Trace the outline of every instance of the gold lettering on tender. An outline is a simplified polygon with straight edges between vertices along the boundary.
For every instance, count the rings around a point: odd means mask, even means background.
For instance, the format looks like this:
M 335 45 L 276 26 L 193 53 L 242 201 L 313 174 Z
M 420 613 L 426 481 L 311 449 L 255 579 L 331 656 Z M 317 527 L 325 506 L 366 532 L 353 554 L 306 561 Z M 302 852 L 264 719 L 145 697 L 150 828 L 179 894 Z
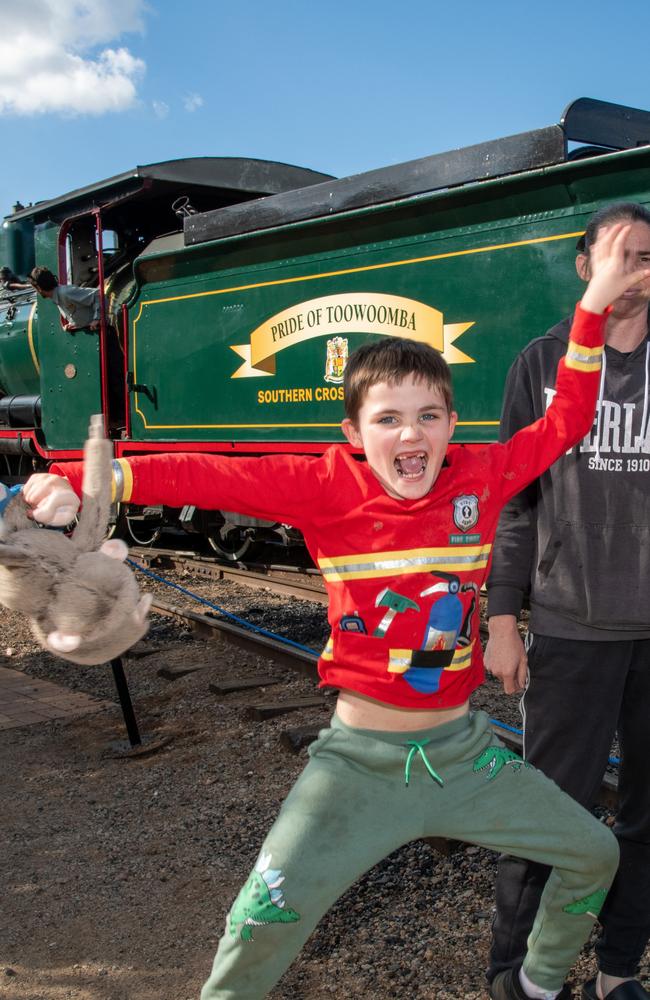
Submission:
M 309 403 L 313 401 L 314 395 L 314 391 L 312 387 L 298 387 L 294 388 L 279 388 L 272 390 L 259 390 L 257 393 L 257 403 L 260 405 L 268 405 L 298 403 Z M 341 391 L 338 398 L 342 399 Z M 318 397 L 318 388 L 316 391 Z

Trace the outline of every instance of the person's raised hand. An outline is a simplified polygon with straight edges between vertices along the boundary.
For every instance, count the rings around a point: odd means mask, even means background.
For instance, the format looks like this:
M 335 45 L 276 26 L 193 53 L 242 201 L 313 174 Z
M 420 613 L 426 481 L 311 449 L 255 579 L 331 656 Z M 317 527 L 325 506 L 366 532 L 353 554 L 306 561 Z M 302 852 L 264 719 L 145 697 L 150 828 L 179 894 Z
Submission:
M 580 303 L 583 308 L 594 313 L 601 313 L 626 291 L 638 285 L 646 297 L 650 298 L 650 266 L 632 269 L 628 266 L 626 254 L 626 243 L 632 227 L 630 223 L 617 223 L 610 226 L 602 226 L 598 233 L 598 238 L 589 250 L 590 281 Z

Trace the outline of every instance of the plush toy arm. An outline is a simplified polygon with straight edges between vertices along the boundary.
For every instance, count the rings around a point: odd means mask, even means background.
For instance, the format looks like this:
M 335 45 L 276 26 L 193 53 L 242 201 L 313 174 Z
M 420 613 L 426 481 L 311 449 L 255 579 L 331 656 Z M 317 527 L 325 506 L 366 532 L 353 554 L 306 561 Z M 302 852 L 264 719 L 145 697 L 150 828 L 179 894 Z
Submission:
M 99 548 L 106 534 L 110 515 L 113 452 L 112 443 L 104 437 L 103 419 L 101 415 L 92 415 L 89 430 L 89 435 L 84 448 L 84 465 L 82 495 L 82 508 L 78 524 L 73 533 L 72 540 L 77 547 L 84 551 L 93 551 Z

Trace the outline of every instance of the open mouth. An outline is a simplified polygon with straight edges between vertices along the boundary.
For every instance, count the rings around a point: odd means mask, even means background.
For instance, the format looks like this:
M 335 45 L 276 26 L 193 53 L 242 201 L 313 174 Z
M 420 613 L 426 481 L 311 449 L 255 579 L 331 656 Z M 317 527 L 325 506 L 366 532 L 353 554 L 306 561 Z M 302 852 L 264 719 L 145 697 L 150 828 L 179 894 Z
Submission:
M 418 453 L 401 455 L 397 456 L 394 461 L 394 466 L 399 476 L 406 479 L 414 479 L 421 475 L 425 469 L 427 464 L 427 456 L 423 451 Z

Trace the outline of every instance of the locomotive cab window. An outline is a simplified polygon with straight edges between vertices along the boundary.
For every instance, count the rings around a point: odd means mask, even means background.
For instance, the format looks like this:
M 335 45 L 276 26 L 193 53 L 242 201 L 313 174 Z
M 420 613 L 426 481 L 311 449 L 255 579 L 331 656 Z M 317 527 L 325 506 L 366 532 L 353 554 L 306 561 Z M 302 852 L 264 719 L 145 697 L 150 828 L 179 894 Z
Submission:
M 94 218 L 83 220 L 72 225 L 67 234 L 65 245 L 65 283 L 83 286 L 92 286 L 97 284 L 98 272 L 98 260 L 97 245 Z

